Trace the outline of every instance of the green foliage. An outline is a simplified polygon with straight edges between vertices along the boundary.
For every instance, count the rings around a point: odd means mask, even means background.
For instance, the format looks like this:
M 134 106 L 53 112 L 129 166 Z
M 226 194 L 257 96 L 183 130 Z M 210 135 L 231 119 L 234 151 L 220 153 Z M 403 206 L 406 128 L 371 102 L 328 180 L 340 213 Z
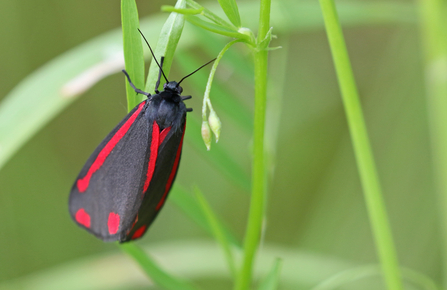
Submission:
M 167 206 L 141 242 L 144 252 L 134 245 L 124 245 L 123 249 L 139 261 L 154 282 L 166 289 L 222 289 L 228 289 L 236 276 L 244 289 L 249 284 L 260 289 L 384 289 L 380 267 L 364 264 L 377 261 L 349 138 L 323 28 L 323 19 L 317 2 L 277 0 L 271 10 L 272 24 L 259 29 L 258 2 L 219 1 L 219 5 L 186 0 L 161 9 L 173 14 L 160 13 L 143 19 L 139 25 L 134 1 L 122 1 L 123 38 L 119 29 L 111 30 L 55 58 L 22 81 L 0 104 L 0 159 L 2 191 L 0 195 L 0 229 L 7 237 L 0 241 L 0 289 L 122 289 L 155 288 L 126 257 L 75 228 L 66 214 L 67 191 L 74 175 L 92 149 L 124 113 L 124 97 L 123 75 L 102 79 L 122 69 L 121 51 L 114 51 L 124 45 L 126 68 L 139 88 L 152 92 L 158 70 L 153 61 L 145 85 L 143 58 L 152 59 L 134 27 L 139 27 L 151 43 L 158 37 L 156 56 L 166 55 L 165 71 L 169 72 L 175 55 L 172 78 L 186 75 L 210 59 L 219 56 L 213 67 L 200 71 L 185 82 L 185 91 L 195 96 L 190 102 L 195 111 L 189 115 L 181 168 Z M 436 289 L 441 284 L 439 248 L 442 243 L 436 224 L 435 197 L 430 173 L 424 107 L 415 31 L 415 6 L 388 2 L 343 2 L 337 8 L 346 38 L 374 151 L 401 264 L 416 270 L 401 269 L 405 289 Z M 264 179 L 268 191 L 265 217 L 262 203 L 253 235 L 255 242 L 247 246 L 245 230 L 247 215 L 247 195 L 251 187 L 251 154 L 257 151 L 252 130 L 265 131 L 265 168 L 259 171 Z M 252 64 L 257 55 L 279 45 L 284 49 L 270 52 L 266 126 L 263 130 L 254 118 L 253 79 L 260 69 Z M 207 152 L 200 135 L 200 126 L 211 110 L 222 121 L 220 141 Z M 57 48 L 57 43 L 38 45 L 32 43 L 33 54 L 22 58 L 31 60 L 40 47 Z M 426 55 L 431 68 L 439 68 L 433 54 L 442 50 L 433 49 Z M 80 22 L 67 30 L 74 34 L 58 44 L 73 43 Z M 128 107 L 144 98 L 129 91 Z M 139 3 L 140 16 L 159 7 L 144 10 L 144 3 Z M 442 105 L 437 105 L 429 113 L 442 112 Z M 205 113 L 199 116 L 203 93 Z M 79 256 L 88 256 L 87 260 L 71 261 Z M 428 19 L 426 30 L 431 31 L 433 23 Z M 118 15 L 107 13 L 108 20 Z M 95 33 L 80 38 L 80 43 Z M 193 192 L 196 184 L 202 192 Z M 87 97 L 77 100 L 84 91 Z M 435 134 L 434 143 L 442 137 Z M 253 255 L 246 255 L 248 247 Z

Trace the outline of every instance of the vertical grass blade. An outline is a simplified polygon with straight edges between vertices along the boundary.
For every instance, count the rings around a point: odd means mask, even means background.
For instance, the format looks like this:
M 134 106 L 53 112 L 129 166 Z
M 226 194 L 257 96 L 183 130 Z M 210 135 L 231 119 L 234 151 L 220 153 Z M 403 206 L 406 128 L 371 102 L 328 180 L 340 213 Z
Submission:
M 335 5 L 333 0 L 320 0 L 320 4 L 323 14 L 327 34 L 337 75 L 339 83 L 353 145 L 359 173 L 375 241 L 387 286 L 391 290 L 402 290 L 402 285 L 401 276 L 396 252 L 382 194 L 378 176 L 371 148 L 357 90 L 341 27 L 338 18 Z
M 446 25 L 447 13 L 445 1 L 431 0 L 419 0 L 419 7 L 421 32 L 425 53 L 426 92 L 432 155 L 432 159 L 435 187 L 438 195 L 439 215 L 441 220 L 439 224 L 442 235 L 443 242 L 441 248 L 443 264 L 443 271 L 442 277 L 444 289 L 447 287 L 447 178 L 447 99 L 447 30 Z
M 160 33 L 159 39 L 156 47 L 154 51 L 155 56 L 159 62 L 162 55 L 165 57 L 163 66 L 163 70 L 166 76 L 169 77 L 170 68 L 173 60 L 174 53 L 177 47 L 178 42 L 182 33 L 184 25 L 184 15 L 172 12 L 165 23 Z M 147 92 L 154 92 L 154 86 L 157 80 L 158 76 L 159 69 L 155 61 L 152 61 L 150 67 L 147 79 L 145 90 Z M 178 0 L 175 6 L 177 8 L 186 8 L 186 0 Z M 161 85 L 165 82 L 161 81 Z
M 121 0 L 121 13 L 123 37 L 123 44 L 125 64 L 125 68 L 132 80 L 135 86 L 140 89 L 144 87 L 144 60 L 141 36 L 138 31 L 139 25 L 139 21 L 137 7 L 134 0 Z M 135 107 L 140 102 L 141 102 L 144 96 L 138 96 L 130 86 L 126 79 L 126 91 L 128 107 L 128 111 Z

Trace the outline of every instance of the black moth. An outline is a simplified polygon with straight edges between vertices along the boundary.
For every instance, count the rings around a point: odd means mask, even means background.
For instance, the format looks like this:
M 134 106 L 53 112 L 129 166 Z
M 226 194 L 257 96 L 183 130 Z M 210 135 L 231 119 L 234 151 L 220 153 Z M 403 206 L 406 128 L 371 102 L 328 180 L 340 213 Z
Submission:
M 163 206 L 177 173 L 181 155 L 186 122 L 186 113 L 193 109 L 187 109 L 183 101 L 192 97 L 181 95 L 183 88 L 179 85 L 183 80 L 214 60 L 209 62 L 177 82 L 173 81 L 169 82 L 162 70 L 163 56 L 159 65 L 148 43 L 152 54 L 160 69 L 154 95 L 142 91 L 134 86 L 128 74 L 123 70 L 132 88 L 138 93 L 146 95 L 147 99 L 136 106 L 106 137 L 93 152 L 82 169 L 72 187 L 69 199 L 69 209 L 71 216 L 76 223 L 103 241 L 114 241 L 125 242 L 142 237 Z M 161 92 L 157 91 L 162 73 L 166 81 Z

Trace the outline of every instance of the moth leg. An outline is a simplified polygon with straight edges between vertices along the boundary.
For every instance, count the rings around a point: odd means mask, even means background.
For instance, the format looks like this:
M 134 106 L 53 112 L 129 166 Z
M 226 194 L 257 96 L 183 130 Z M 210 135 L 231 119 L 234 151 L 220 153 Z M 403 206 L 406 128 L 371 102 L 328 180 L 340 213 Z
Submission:
M 122 70 L 123 74 L 124 73 L 128 80 L 129 84 L 134 90 L 137 93 L 142 94 L 148 97 L 152 95 L 151 94 L 143 91 L 139 89 L 136 88 L 132 82 L 129 75 L 128 74 L 125 70 Z
M 162 73 L 162 69 L 164 61 L 164 56 L 161 56 L 160 64 L 160 68 L 157 81 L 155 86 L 155 90 L 154 90 L 156 94 L 159 94 L 159 92 L 158 88 L 160 84 L 161 75 Z
M 191 108 L 187 108 L 186 111 L 188 112 L 192 112 L 194 110 Z
M 182 101 L 187 100 L 192 98 L 192 96 L 190 95 L 186 96 L 181 96 Z

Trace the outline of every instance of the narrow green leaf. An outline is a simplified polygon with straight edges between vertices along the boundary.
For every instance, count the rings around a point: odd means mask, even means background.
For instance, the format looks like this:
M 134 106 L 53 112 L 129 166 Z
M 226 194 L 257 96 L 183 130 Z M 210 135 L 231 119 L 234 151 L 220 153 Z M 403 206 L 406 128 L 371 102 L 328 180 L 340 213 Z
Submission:
M 222 224 L 214 213 L 211 207 L 206 200 L 199 188 L 195 186 L 195 190 L 194 188 L 196 199 L 197 199 L 201 209 L 205 216 L 207 222 L 212 231 L 214 238 L 218 241 L 224 252 L 225 257 L 230 271 L 233 277 L 237 276 L 236 275 L 236 268 L 229 241 L 226 236 Z
M 213 233 L 211 228 L 204 213 L 201 209 L 196 199 L 184 189 L 176 183 L 173 188 L 169 198 L 169 200 L 173 202 L 189 217 L 197 224 L 211 234 Z M 235 235 L 224 223 L 220 222 L 220 226 L 227 241 L 237 247 L 242 248 L 241 241 L 238 240 Z
M 259 285 L 258 290 L 273 290 L 277 289 L 279 282 L 281 266 L 282 266 L 282 259 L 278 258 L 277 258 L 272 268 L 266 277 L 261 281 Z
M 237 27 L 241 27 L 241 21 L 237 4 L 235 0 L 218 0 L 221 7 L 230 21 Z
M 164 289 L 171 290 L 196 290 L 196 288 L 187 282 L 174 277 L 167 273 L 158 266 L 147 253 L 140 248 L 133 242 L 127 242 L 129 243 L 118 244 L 121 249 L 129 255 L 133 257 L 136 262 L 142 267 L 145 272 L 156 284 L 160 286 Z
M 334 0 L 319 0 L 325 24 L 326 31 L 337 77 L 350 134 L 358 171 L 362 187 L 370 223 L 375 242 L 377 254 L 381 263 L 385 281 L 388 289 L 398 290 L 402 290 L 403 286 L 400 267 L 395 244 L 380 180 L 364 116 L 361 102 L 343 32 Z
M 187 9 L 176 8 L 172 6 L 168 5 L 164 5 L 161 7 L 161 11 L 166 12 L 174 12 L 179 13 L 185 15 L 192 15 L 201 14 L 204 9 L 204 7 L 202 7 L 198 9 L 194 9 L 186 8 Z
M 163 70 L 167 78 L 168 77 L 176 48 L 183 30 L 184 24 L 184 15 L 172 12 L 165 23 L 160 33 L 157 45 L 154 51 L 155 56 L 159 62 L 162 56 L 165 57 L 163 66 Z M 150 92 L 154 90 L 154 86 L 158 78 L 159 69 L 155 61 L 152 61 L 150 67 L 147 79 L 145 91 Z M 183 9 L 186 7 L 186 0 L 178 0 L 174 8 Z
M 260 50 L 264 50 L 268 49 L 268 47 L 271 41 L 272 37 L 272 26 L 267 33 L 264 39 L 258 44 L 257 49 Z
M 197 26 L 212 32 L 222 35 L 242 40 L 243 41 L 252 44 L 253 42 L 249 35 L 241 33 L 239 33 L 236 29 L 232 29 L 228 27 L 222 26 L 218 24 L 214 24 L 203 20 L 195 16 L 185 16 L 187 21 Z
M 131 78 L 132 81 L 137 88 L 144 88 L 144 60 L 141 36 L 138 31 L 139 25 L 138 13 L 136 4 L 134 0 L 121 0 L 121 13 L 123 37 L 123 43 L 125 66 L 126 70 Z M 128 108 L 128 112 L 138 104 L 144 98 L 136 94 L 129 84 L 127 80 L 125 80 L 126 84 L 126 89 Z
M 198 3 L 193 0 L 186 0 L 188 5 L 189 6 L 194 9 L 203 9 L 202 13 L 201 14 L 205 17 L 209 19 L 215 23 L 224 27 L 232 28 L 237 30 L 238 29 L 231 24 L 226 21 L 215 14 L 210 10 L 204 7 L 203 7 Z

